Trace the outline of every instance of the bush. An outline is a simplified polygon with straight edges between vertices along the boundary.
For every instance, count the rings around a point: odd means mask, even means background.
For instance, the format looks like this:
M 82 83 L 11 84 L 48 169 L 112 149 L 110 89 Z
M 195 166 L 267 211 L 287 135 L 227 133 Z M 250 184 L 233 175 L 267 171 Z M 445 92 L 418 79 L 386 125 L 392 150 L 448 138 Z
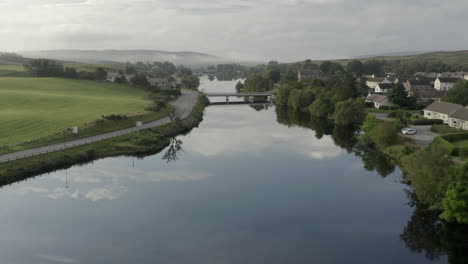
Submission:
M 457 133 L 442 135 L 441 137 L 448 141 L 449 142 L 454 142 L 468 139 L 468 132 L 460 132 L 462 133 Z
M 453 180 L 448 187 L 443 203 L 444 213 L 440 216 L 444 219 L 448 221 L 455 221 L 459 223 L 468 224 L 468 166 L 464 165 L 463 167 L 457 169 L 453 174 Z
M 103 115 L 102 118 L 106 120 L 111 120 L 116 121 L 123 120 L 127 119 L 127 116 L 125 115 L 120 115 L 112 114 L 110 115 Z
M 460 149 L 458 147 L 454 147 L 451 152 L 451 156 L 456 156 L 456 157 L 460 155 Z
M 460 148 L 459 153 L 460 156 L 463 157 L 468 157 L 468 148 L 464 147 L 466 148 Z
M 399 109 L 397 107 L 387 106 L 380 106 L 379 109 L 382 110 L 394 110 Z
M 415 125 L 430 125 L 439 124 L 443 124 L 443 120 L 437 119 L 418 119 L 420 120 L 416 120 L 412 121 L 412 124 Z
M 365 105 L 366 108 L 374 108 L 374 103 L 372 102 L 366 102 Z
M 382 149 L 387 147 L 396 143 L 398 139 L 398 129 L 396 125 L 392 122 L 383 122 L 378 125 L 377 126 L 375 130 L 375 144 Z
M 387 115 L 388 118 L 410 118 L 412 117 L 412 113 L 410 112 L 400 111 L 396 111 L 398 112 L 392 112 Z

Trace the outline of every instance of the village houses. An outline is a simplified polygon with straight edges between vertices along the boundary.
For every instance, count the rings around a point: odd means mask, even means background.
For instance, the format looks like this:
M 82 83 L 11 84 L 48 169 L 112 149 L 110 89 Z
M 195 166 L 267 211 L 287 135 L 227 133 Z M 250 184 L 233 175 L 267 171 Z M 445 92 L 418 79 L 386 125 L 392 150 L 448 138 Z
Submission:
M 387 96 L 379 94 L 369 94 L 366 99 L 366 102 L 373 103 L 375 108 L 380 109 L 380 107 L 384 106 L 388 106 L 389 107 L 394 105 L 390 103 Z
M 310 80 L 315 79 L 324 79 L 325 77 L 322 72 L 321 70 L 299 70 L 298 73 L 298 81 Z
M 458 104 L 449 103 L 445 102 L 434 102 L 423 110 L 424 112 L 424 117 L 430 119 L 438 119 L 443 120 L 444 123 L 447 124 L 451 125 L 449 121 L 450 121 L 450 118 L 454 118 L 461 117 L 458 115 L 454 117 L 453 114 L 457 112 L 458 110 L 463 109 L 467 109 L 463 106 Z M 464 121 L 468 121 L 468 119 Z
M 453 87 L 458 80 L 460 80 L 459 78 L 445 77 L 438 77 L 435 82 L 434 85 L 434 89 L 438 90 L 439 91 L 447 91 Z

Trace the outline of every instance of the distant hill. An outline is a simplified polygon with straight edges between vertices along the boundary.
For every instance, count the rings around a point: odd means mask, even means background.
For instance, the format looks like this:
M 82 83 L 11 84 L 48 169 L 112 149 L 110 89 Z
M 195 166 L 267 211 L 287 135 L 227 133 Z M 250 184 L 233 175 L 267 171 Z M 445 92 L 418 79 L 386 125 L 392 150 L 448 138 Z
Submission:
M 409 56 L 423 54 L 433 52 L 435 51 L 402 51 L 400 52 L 392 52 L 377 54 L 370 54 L 358 56 L 357 56 L 353 58 L 360 59 L 367 58 L 380 57 L 399 56 Z
M 213 55 L 203 53 L 183 51 L 181 52 L 172 52 L 156 50 L 45 50 L 43 51 L 29 51 L 17 52 L 20 54 L 29 58 L 44 58 L 57 60 L 90 63 L 129 62 L 135 63 L 139 61 L 144 62 L 165 61 L 169 61 L 177 65 L 182 64 L 190 66 L 221 63 L 226 60 Z
M 366 61 L 374 59 L 392 61 L 396 60 L 407 61 L 417 61 L 422 63 L 425 62 L 442 62 L 448 64 L 455 65 L 459 65 L 463 67 L 468 70 L 468 50 L 461 51 L 444 51 L 432 52 L 414 55 L 398 56 L 382 56 L 363 58 L 357 59 L 361 61 Z M 345 65 L 350 61 L 355 59 L 339 59 L 337 60 L 329 60 Z M 313 63 L 320 63 L 326 60 L 314 60 Z

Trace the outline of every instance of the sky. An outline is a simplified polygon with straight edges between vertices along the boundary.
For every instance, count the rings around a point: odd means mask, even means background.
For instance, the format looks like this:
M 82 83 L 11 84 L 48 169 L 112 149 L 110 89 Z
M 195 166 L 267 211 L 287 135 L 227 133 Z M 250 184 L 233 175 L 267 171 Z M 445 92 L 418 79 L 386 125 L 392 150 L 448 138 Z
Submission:
M 55 49 L 147 49 L 174 51 L 196 51 L 239 60 L 258 60 L 267 61 L 273 59 L 285 62 L 307 59 L 324 59 L 347 58 L 364 55 L 403 51 L 468 50 L 468 36 L 466 32 L 468 23 L 468 1 L 464 0 L 271 0 L 62 0 L 0 0 L 0 51 L 46 50 Z

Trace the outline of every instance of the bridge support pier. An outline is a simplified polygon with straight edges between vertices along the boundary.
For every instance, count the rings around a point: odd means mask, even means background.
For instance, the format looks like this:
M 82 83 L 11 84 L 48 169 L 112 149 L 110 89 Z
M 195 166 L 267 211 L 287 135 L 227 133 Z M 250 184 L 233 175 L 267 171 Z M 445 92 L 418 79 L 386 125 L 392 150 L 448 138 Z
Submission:
M 229 104 L 229 96 L 226 96 L 226 103 Z

